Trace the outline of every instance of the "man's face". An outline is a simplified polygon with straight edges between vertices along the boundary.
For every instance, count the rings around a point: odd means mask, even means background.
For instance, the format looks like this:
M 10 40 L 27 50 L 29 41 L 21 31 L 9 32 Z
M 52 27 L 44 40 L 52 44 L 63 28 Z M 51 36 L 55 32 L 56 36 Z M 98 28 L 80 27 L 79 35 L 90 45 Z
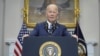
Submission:
M 46 11 L 46 14 L 47 20 L 51 22 L 55 22 L 57 20 L 58 12 L 58 8 L 55 6 L 49 6 Z

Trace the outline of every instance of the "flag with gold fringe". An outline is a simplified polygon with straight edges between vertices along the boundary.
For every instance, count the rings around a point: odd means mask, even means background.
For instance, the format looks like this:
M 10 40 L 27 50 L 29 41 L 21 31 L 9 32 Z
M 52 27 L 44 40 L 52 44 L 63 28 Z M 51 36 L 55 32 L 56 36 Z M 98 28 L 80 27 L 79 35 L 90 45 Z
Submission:
M 87 46 L 82 32 L 80 26 L 78 22 L 76 25 L 76 27 L 74 33 L 74 34 L 78 36 L 78 50 L 79 56 L 87 56 Z

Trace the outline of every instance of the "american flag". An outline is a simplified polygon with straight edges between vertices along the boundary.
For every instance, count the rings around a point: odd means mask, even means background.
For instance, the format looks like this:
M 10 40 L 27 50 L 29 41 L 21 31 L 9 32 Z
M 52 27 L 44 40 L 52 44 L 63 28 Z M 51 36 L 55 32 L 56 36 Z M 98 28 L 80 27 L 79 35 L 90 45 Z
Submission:
M 17 38 L 17 41 L 15 42 L 14 55 L 15 56 L 21 56 L 22 52 L 22 48 L 23 42 L 22 37 L 23 39 L 23 35 L 28 34 L 29 34 L 29 29 L 28 31 L 25 23 L 23 23 L 21 29 Z

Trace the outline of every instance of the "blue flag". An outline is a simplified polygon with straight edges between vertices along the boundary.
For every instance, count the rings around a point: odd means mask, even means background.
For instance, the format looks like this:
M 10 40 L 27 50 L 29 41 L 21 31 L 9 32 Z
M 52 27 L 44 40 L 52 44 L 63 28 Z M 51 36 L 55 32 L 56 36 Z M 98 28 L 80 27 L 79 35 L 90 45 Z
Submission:
M 78 36 L 78 50 L 79 56 L 87 56 L 87 46 L 83 35 L 79 24 L 77 23 L 74 33 L 74 34 Z

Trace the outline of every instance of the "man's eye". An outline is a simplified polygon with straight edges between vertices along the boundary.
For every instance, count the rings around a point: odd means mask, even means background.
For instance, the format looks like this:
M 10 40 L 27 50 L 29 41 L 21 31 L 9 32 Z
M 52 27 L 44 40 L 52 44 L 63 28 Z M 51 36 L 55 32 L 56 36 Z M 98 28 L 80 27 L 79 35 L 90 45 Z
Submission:
M 52 13 L 52 11 L 49 11 L 49 13 Z
M 55 13 L 57 12 L 52 12 Z

